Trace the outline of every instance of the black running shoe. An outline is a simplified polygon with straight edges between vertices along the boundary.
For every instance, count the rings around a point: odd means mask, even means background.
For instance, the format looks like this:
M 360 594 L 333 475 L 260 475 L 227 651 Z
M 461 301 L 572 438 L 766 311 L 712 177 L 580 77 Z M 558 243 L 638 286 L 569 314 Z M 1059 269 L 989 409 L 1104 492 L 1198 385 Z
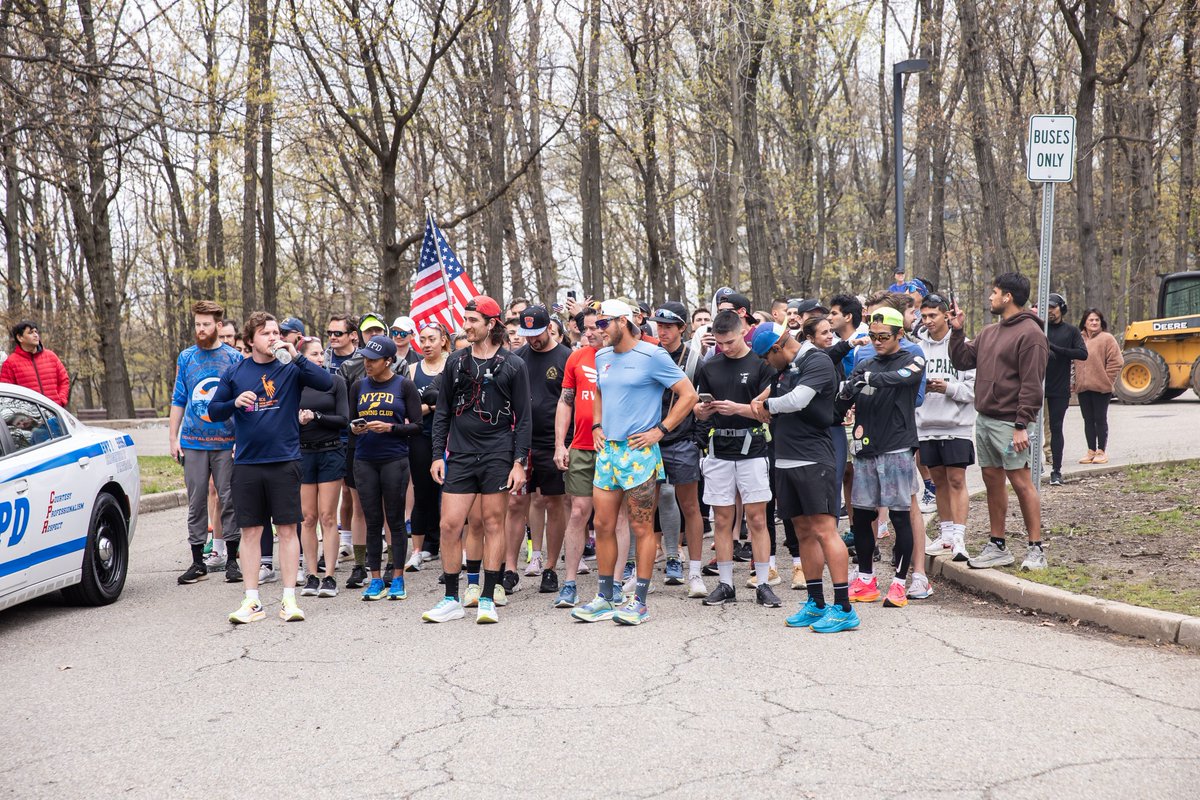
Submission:
M 316 596 L 319 594 L 320 582 L 316 574 L 311 574 L 307 576 L 305 584 L 299 593 L 303 596 Z
M 718 582 L 716 588 L 702 601 L 704 605 L 713 606 L 736 602 L 736 593 L 733 587 L 724 583 Z
M 243 581 L 243 575 L 239 565 L 236 559 L 229 559 L 226 564 L 225 577 L 226 582 L 231 583 L 238 583 Z
M 552 569 L 545 569 L 542 573 L 539 589 L 539 593 L 557 593 L 559 589 L 559 581 L 556 572 Z
M 512 593 L 520 581 L 520 577 L 518 573 L 512 570 L 506 570 L 502 575 L 500 582 L 506 593 Z
M 595 556 L 595 548 L 592 540 L 590 538 L 585 545 L 583 552 L 583 556 L 586 558 L 590 558 Z
M 1057 471 L 1052 471 L 1050 478 L 1050 486 L 1059 486 L 1063 485 L 1063 478 L 1061 472 Z
M 356 588 L 361 588 L 365 583 L 367 579 L 367 572 L 364 566 L 359 565 L 355 565 L 352 570 L 349 577 L 346 582 L 346 587 L 351 589 Z
M 177 582 L 182 585 L 193 584 L 208 578 L 208 568 L 202 563 L 192 563 L 185 572 L 178 577 Z
M 750 562 L 752 559 L 752 550 L 750 542 L 745 541 L 735 542 L 733 554 L 733 560 L 736 562 Z
M 324 554 L 318 558 L 317 572 L 325 572 L 325 559 Z
M 706 576 L 717 576 L 719 572 L 715 556 L 702 569 L 702 574 Z
M 768 584 L 762 584 L 757 587 L 756 592 L 756 602 L 760 605 L 772 608 L 779 608 L 782 604 L 780 600 Z
M 330 576 L 326 576 L 321 580 L 320 587 L 317 593 L 318 597 L 335 597 L 338 593 L 338 588 L 336 580 Z

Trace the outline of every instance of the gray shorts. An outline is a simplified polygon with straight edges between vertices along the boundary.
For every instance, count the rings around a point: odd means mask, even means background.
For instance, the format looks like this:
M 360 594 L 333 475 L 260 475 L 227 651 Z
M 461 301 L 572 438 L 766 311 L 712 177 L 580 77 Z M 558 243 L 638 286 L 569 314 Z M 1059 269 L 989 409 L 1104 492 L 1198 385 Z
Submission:
M 975 435 L 976 457 L 981 468 L 996 468 L 1001 467 L 1007 470 L 1026 469 L 1030 467 L 1031 447 L 1019 453 L 1013 449 L 1012 439 L 1015 428 L 1015 423 L 995 419 L 977 413 Z
M 699 482 L 701 476 L 699 447 L 690 438 L 666 444 L 659 445 L 667 481 L 673 485 L 682 485 Z
M 917 473 L 912 452 L 906 451 L 897 453 L 887 453 L 865 458 L 861 453 L 856 457 L 851 496 L 851 503 L 854 508 L 871 509 L 882 507 L 897 511 L 908 511 L 911 507 Z

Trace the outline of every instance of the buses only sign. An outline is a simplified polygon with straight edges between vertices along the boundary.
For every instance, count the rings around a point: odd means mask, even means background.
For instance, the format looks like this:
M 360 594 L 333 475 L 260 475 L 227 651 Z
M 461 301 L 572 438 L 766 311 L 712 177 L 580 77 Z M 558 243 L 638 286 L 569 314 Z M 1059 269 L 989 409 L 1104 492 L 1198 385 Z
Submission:
M 1027 179 L 1032 182 L 1047 183 L 1070 182 L 1073 178 L 1075 139 L 1075 117 L 1068 115 L 1032 115 L 1029 120 L 1029 132 L 1027 148 Z

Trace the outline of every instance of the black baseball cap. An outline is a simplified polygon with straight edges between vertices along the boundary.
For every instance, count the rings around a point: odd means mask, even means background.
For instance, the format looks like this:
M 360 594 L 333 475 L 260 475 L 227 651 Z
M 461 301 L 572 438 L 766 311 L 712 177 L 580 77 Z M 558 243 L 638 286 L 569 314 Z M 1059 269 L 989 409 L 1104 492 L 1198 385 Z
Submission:
M 1064 297 L 1058 293 L 1050 293 L 1048 297 L 1048 306 L 1059 307 L 1065 311 L 1067 307 L 1067 303 Z
M 389 336 L 383 335 L 379 335 L 373 337 L 362 347 L 357 352 L 358 355 L 368 359 L 390 359 L 396 357 L 397 349 L 395 343 Z
M 748 314 L 752 311 L 752 305 L 750 299 L 745 295 L 735 292 L 731 292 L 719 296 L 717 302 L 718 307 L 722 304 L 727 303 L 731 303 L 735 310 L 742 309 Z
M 544 306 L 534 305 L 525 308 L 519 315 L 518 322 L 519 326 L 518 333 L 523 336 L 528 337 L 537 336 L 546 331 L 550 323 L 549 314 Z
M 306 335 L 306 330 L 303 322 L 295 316 L 289 316 L 280 323 L 279 327 L 282 332 L 293 332 L 301 334 L 302 336 Z
M 681 303 L 674 301 L 664 301 L 653 313 L 650 319 L 656 322 L 661 323 L 681 325 L 686 325 L 688 318 L 688 312 L 685 306 Z
M 802 299 L 793 306 L 789 302 L 789 307 L 794 307 L 798 313 L 802 315 L 808 313 L 815 311 L 819 311 L 828 315 L 828 309 L 822 305 L 818 299 Z

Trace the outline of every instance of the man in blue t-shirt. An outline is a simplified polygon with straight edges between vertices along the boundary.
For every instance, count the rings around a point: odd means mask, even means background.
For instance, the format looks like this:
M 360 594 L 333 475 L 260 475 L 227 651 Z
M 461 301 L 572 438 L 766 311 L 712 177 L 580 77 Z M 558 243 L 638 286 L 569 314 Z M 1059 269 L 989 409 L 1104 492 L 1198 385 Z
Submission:
M 232 422 L 214 422 L 209 415 L 209 405 L 221 377 L 244 358 L 237 350 L 218 340 L 224 309 L 216 302 L 204 300 L 192 304 L 195 344 L 179 354 L 169 420 L 169 437 L 172 456 L 182 463 L 188 500 L 188 541 L 191 553 L 191 565 L 178 579 L 180 585 L 192 584 L 207 578 L 208 568 L 202 555 L 208 531 L 217 521 L 209 518 L 208 500 L 210 480 L 216 489 L 221 511 L 221 538 L 214 537 L 214 557 L 224 564 L 227 556 L 220 550 L 227 547 L 230 553 L 226 578 L 228 582 L 241 581 L 237 560 L 240 533 L 236 524 L 231 492 L 234 434 Z
M 574 618 L 589 622 L 611 619 L 623 624 L 636 625 L 648 619 L 646 601 L 657 548 L 654 526 L 657 479 L 664 475 L 658 442 L 691 412 L 699 396 L 685 374 L 663 349 L 639 340 L 633 308 L 623 301 L 611 300 L 602 303 L 596 323 L 609 345 L 596 353 L 597 392 L 593 404 L 593 437 L 597 454 L 593 487 L 599 593 L 590 603 L 573 611 Z M 637 577 L 634 597 L 617 610 L 611 602 L 617 557 L 616 522 L 623 501 L 627 505 L 630 528 L 637 541 Z M 662 389 L 670 388 L 678 398 L 666 420 L 662 419 Z
M 327 392 L 333 385 L 331 375 L 302 356 L 292 344 L 282 340 L 275 317 L 262 311 L 251 314 L 245 325 L 244 337 L 251 347 L 251 356 L 223 374 L 209 405 L 209 417 L 215 421 L 233 420 L 236 445 L 233 473 L 233 503 L 243 535 L 240 551 L 246 588 L 245 601 L 229 618 L 234 624 L 258 621 L 265 617 L 258 590 L 258 572 L 262 531 L 273 522 L 278 536 L 284 588 L 280 616 L 285 622 L 305 619 L 295 600 L 295 585 L 300 553 L 297 526 L 302 519 L 300 492 L 299 408 L 302 389 L 308 387 Z

